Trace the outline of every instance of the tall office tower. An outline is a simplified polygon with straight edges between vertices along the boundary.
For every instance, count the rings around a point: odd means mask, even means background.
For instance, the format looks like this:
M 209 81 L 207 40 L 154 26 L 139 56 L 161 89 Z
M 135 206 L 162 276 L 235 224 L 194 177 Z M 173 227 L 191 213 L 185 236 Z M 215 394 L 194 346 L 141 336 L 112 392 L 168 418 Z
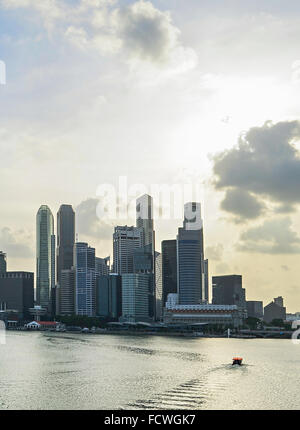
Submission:
M 122 276 L 115 274 L 110 274 L 108 275 L 101 275 L 97 278 L 96 285 L 97 291 L 96 312 L 97 316 L 118 320 L 122 313 Z
M 76 271 L 74 267 L 73 269 L 61 270 L 60 277 L 60 282 L 59 286 L 58 291 L 59 296 L 57 301 L 58 305 L 56 312 L 57 314 L 62 316 L 67 315 L 71 315 L 75 313 L 75 289 Z
M 162 254 L 157 252 L 156 251 L 155 266 L 155 284 L 156 292 L 155 290 L 156 310 L 156 318 L 157 320 L 161 320 L 163 316 L 163 292 L 162 271 Z
M 133 273 L 139 274 L 143 274 L 147 275 L 148 279 L 148 295 L 149 307 L 148 316 L 151 318 L 155 318 L 156 303 L 155 302 L 155 265 L 156 263 L 153 257 L 153 244 L 151 243 L 142 247 L 141 247 L 134 250 L 133 259 Z
M 96 312 L 96 284 L 95 261 L 95 249 L 88 246 L 88 244 L 79 242 L 75 244 L 75 268 L 76 272 L 75 279 L 75 310 L 77 315 L 95 316 Z
M 95 257 L 95 264 L 96 276 L 104 275 L 108 275 L 110 272 L 110 257 L 102 258 Z
M 213 299 L 212 303 L 218 305 L 237 305 L 239 308 L 246 309 L 245 289 L 242 286 L 242 275 L 227 275 L 225 276 L 215 276 L 212 278 L 213 294 Z
M 37 276 L 36 283 L 36 294 L 37 304 L 48 309 L 49 313 L 51 310 L 51 301 L 52 295 L 55 290 L 55 246 L 54 223 L 54 219 L 51 211 L 48 206 L 42 205 L 37 213 L 36 222 L 36 259 L 37 263 L 36 276 Z
M 162 242 L 162 305 L 164 308 L 167 301 L 168 294 L 177 294 L 177 240 L 166 240 Z
M 75 233 L 75 213 L 71 205 L 64 205 L 66 204 L 60 206 L 60 208 L 57 214 L 57 283 L 60 284 L 60 278 L 62 270 L 71 270 L 74 265 L 74 255 Z
M 204 261 L 204 291 L 205 295 L 204 299 L 208 304 L 209 300 L 209 270 L 208 259 L 207 259 L 205 260 Z
M 137 228 L 141 228 L 143 233 L 143 241 L 142 245 L 144 248 L 144 254 L 152 253 L 152 267 L 151 271 L 148 271 L 149 275 L 149 315 L 152 319 L 156 317 L 156 300 L 155 296 L 156 292 L 156 288 L 155 284 L 156 280 L 155 247 L 155 237 L 153 215 L 153 198 L 146 194 L 137 199 L 136 204 L 136 224 Z M 135 271 L 135 273 L 142 273 L 142 271 Z
M 185 305 L 198 304 L 205 300 L 204 263 L 203 240 L 203 222 L 201 216 L 201 207 L 200 203 L 187 203 L 184 208 L 185 215 L 183 224 L 183 228 L 179 228 L 177 239 L 177 276 L 179 299 L 179 305 Z
M 146 194 L 137 199 L 136 204 L 136 224 L 137 228 L 143 228 L 143 246 L 150 245 L 148 244 L 153 244 L 153 251 L 155 248 L 155 235 L 154 231 L 153 212 L 153 198 Z
M 6 254 L 4 252 L 0 251 L 0 273 L 4 273 L 8 270 L 7 269 Z
M 149 294 L 149 276 L 146 274 L 122 274 L 122 316 L 121 320 L 129 322 L 149 322 L 149 304 L 148 300 Z
M 30 272 L 5 272 L 0 274 L 0 310 L 14 310 L 18 312 L 20 318 L 30 319 L 29 309 L 34 306 L 34 274 Z
M 134 227 L 122 226 L 116 226 L 113 237 L 113 271 L 120 275 L 128 273 L 133 273 L 133 258 L 134 250 L 141 247 L 143 243 L 143 229 Z

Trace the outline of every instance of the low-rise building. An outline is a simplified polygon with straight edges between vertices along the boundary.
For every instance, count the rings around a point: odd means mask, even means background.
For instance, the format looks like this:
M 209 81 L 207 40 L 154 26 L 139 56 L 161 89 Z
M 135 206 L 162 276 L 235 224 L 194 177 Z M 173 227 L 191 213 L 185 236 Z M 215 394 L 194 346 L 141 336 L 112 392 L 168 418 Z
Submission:
M 176 295 L 172 294 L 168 299 L 164 313 L 164 324 L 185 324 L 189 325 L 201 323 L 206 323 L 214 325 L 220 325 L 225 327 L 230 326 L 237 327 L 241 326 L 246 315 L 246 313 L 236 305 L 216 305 L 208 304 L 186 305 L 182 305 L 176 304 Z

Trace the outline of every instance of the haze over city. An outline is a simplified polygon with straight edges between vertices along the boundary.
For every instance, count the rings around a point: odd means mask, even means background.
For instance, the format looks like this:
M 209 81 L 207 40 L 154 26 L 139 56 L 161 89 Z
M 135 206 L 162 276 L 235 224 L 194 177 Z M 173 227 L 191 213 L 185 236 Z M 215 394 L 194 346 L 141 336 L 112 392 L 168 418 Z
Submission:
M 66 1 L 0 0 L 0 60 L 6 64 L 6 85 L 0 85 L 1 142 L 0 199 L 0 250 L 7 252 L 9 270 L 35 270 L 35 217 L 40 205 L 47 204 L 55 215 L 62 203 L 72 204 L 76 212 L 78 238 L 96 247 L 98 256 L 112 255 L 112 233 L 119 220 L 103 221 L 96 214 L 98 185 L 108 183 L 117 186 L 120 176 L 126 176 L 129 184 L 171 184 L 201 183 L 206 256 L 210 263 L 210 275 L 242 274 L 248 300 L 262 300 L 266 304 L 278 295 L 283 296 L 289 312 L 300 311 L 300 295 L 298 270 L 300 249 L 299 184 L 300 172 L 299 143 L 300 137 L 299 108 L 300 68 L 299 39 L 300 33 L 299 2 L 290 0 L 288 9 L 283 1 L 214 1 L 191 0 L 187 2 L 90 0 Z M 155 220 L 157 250 L 162 240 L 175 238 L 183 219 Z M 135 219 L 128 219 L 128 225 L 132 225 Z

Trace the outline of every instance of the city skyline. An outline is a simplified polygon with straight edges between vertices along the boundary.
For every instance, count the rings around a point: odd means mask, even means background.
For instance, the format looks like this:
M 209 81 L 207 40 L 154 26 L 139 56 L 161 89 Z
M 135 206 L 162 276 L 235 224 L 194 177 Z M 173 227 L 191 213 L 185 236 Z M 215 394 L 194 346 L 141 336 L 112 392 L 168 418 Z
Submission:
M 199 181 L 204 189 L 201 201 L 205 223 L 205 256 L 209 259 L 210 275 L 242 273 L 250 301 L 259 297 L 267 303 L 273 296 L 285 295 L 288 309 L 295 313 L 300 308 L 300 291 L 298 279 L 298 262 L 300 254 L 299 177 L 300 110 L 298 101 L 300 60 L 298 42 L 300 36 L 299 1 L 290 0 L 288 8 L 282 1 L 229 1 L 225 5 L 215 0 L 191 0 L 187 6 L 185 2 L 141 1 L 92 2 L 77 0 L 46 2 L 44 9 L 35 1 L 0 0 L 1 61 L 6 67 L 6 85 L 0 84 L 0 109 L 3 125 L 0 131 L 2 165 L 0 179 L 3 186 L 0 190 L 0 249 L 8 254 L 9 270 L 35 271 L 35 213 L 43 202 L 56 214 L 61 204 L 72 204 L 78 219 L 78 237 L 98 250 L 100 256 L 112 255 L 111 236 L 115 222 L 102 222 L 96 215 L 98 185 L 106 183 L 116 184 L 119 176 L 127 176 L 129 184 L 182 184 Z M 157 251 L 163 240 L 175 239 L 181 219 L 155 220 Z M 121 223 L 135 225 L 134 218 Z
M 183 228 L 179 226 L 177 238 L 172 241 L 162 241 L 162 253 L 155 250 L 152 243 L 155 237 L 152 196 L 145 194 L 136 198 L 136 224 L 140 227 L 130 226 L 116 226 L 111 238 L 113 245 L 113 264 L 110 271 L 107 265 L 111 257 L 96 257 L 97 250 L 86 243 L 79 241 L 77 236 L 74 243 L 76 228 L 76 214 L 71 205 L 62 204 L 57 214 L 57 225 L 54 224 L 54 218 L 50 208 L 46 205 L 41 205 L 37 214 L 36 247 L 37 264 L 35 288 L 36 304 L 48 309 L 48 314 L 59 315 L 62 301 L 64 309 L 73 309 L 77 315 L 83 315 L 94 316 L 96 312 L 96 294 L 97 277 L 104 275 L 108 276 L 118 274 L 123 280 L 123 275 L 142 275 L 140 280 L 136 278 L 137 285 L 148 277 L 149 299 L 149 315 L 155 319 L 154 308 L 162 315 L 160 310 L 166 305 L 167 300 L 159 301 L 167 292 L 177 296 L 176 302 L 181 305 L 193 306 L 201 303 L 224 304 L 230 304 L 230 292 L 226 300 L 217 297 L 215 279 L 239 279 L 241 284 L 242 275 L 228 274 L 217 276 L 208 271 L 209 262 L 204 256 L 203 222 L 200 202 L 188 202 L 184 204 L 183 213 Z M 159 256 L 162 264 L 164 252 L 168 255 L 165 261 L 165 273 L 169 272 L 169 251 L 163 245 L 172 242 L 176 245 L 174 250 L 177 268 L 173 268 L 176 272 L 176 290 L 169 291 L 169 281 L 162 276 L 162 265 L 159 269 L 161 273 L 156 277 L 157 260 Z M 59 247 L 66 246 L 65 264 L 69 267 L 62 268 L 62 262 L 59 258 Z M 150 242 L 145 246 L 145 237 L 150 225 Z M 242 302 L 241 308 L 246 308 L 246 294 L 244 289 Z M 43 269 L 42 284 L 38 275 L 40 265 Z M 6 265 L 6 253 L 0 250 L 0 255 Z M 156 281 L 162 282 L 159 288 L 155 287 Z M 229 281 L 230 288 L 234 288 L 234 282 Z M 152 282 L 149 277 L 150 273 L 154 277 Z M 57 238 L 54 234 L 55 226 L 57 230 Z M 70 253 L 70 242 L 74 244 Z M 139 219 L 143 218 L 143 228 Z M 45 261 L 41 265 L 41 256 Z M 128 278 L 134 283 L 134 278 Z M 59 281 L 61 272 L 62 282 Z M 57 255 L 55 252 L 57 241 Z M 256 302 L 262 305 L 263 301 Z M 283 302 L 279 305 L 283 307 Z M 281 295 L 278 299 L 282 300 Z

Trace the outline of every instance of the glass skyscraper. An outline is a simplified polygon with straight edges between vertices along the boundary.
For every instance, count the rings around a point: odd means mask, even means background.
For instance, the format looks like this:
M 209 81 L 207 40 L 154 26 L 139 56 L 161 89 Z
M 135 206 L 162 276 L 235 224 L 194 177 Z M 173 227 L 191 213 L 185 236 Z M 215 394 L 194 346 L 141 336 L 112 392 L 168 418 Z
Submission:
M 36 222 L 36 263 L 37 267 L 36 272 L 37 279 L 36 280 L 36 298 L 37 304 L 48 309 L 49 313 L 51 310 L 51 301 L 52 293 L 55 288 L 55 246 L 54 223 L 54 219 L 51 211 L 48 206 L 42 205 L 37 213 Z
M 96 315 L 96 283 L 95 260 L 95 248 L 89 247 L 87 243 L 78 243 L 75 244 L 75 255 L 76 281 L 76 314 L 79 315 L 89 316 L 91 317 Z
M 176 294 L 177 292 L 177 245 L 176 240 L 166 240 L 162 242 L 162 301 L 162 305 L 164 308 L 167 301 L 168 295 L 171 293 Z
M 73 268 L 74 262 L 74 254 L 75 232 L 75 213 L 71 205 L 61 205 L 61 206 L 57 214 L 57 281 L 60 285 L 61 270 L 69 270 Z
M 201 216 L 201 207 L 200 203 L 192 202 L 186 204 L 184 208 L 185 215 L 184 219 L 183 228 L 179 228 L 177 239 L 177 276 L 179 299 L 179 304 L 186 305 L 199 304 L 205 300 L 204 262 L 203 239 L 203 224 Z

